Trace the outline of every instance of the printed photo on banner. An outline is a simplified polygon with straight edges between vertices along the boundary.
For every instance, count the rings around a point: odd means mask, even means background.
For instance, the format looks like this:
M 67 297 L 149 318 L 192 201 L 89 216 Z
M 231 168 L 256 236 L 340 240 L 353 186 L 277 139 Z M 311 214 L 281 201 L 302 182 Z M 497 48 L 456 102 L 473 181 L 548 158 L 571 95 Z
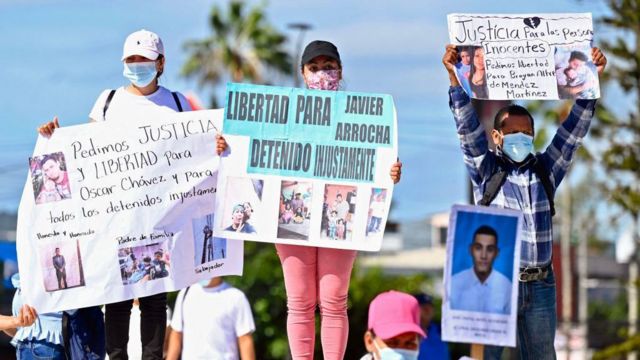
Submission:
M 65 240 L 61 241 L 40 243 L 38 247 L 39 256 L 45 290 L 50 292 L 85 286 L 84 272 L 80 247 L 79 240 Z
M 132 247 L 126 247 L 118 250 L 118 257 L 123 285 L 127 285 L 139 283 L 144 283 L 151 280 L 165 278 L 169 276 L 171 267 L 170 258 L 166 242 L 157 243 Z
M 592 60 L 590 46 L 589 43 L 577 46 L 556 47 L 554 57 L 559 98 L 564 99 L 594 99 L 600 97 L 599 85 L 599 81 L 596 67 Z
M 222 227 L 224 231 L 230 231 L 250 234 L 254 234 L 258 233 L 255 222 L 252 219 L 260 218 L 260 213 L 256 210 L 261 209 L 262 194 L 264 184 L 264 180 L 247 177 L 228 177 L 225 192 L 225 204 L 222 216 Z
M 29 161 L 32 186 L 36 204 L 40 204 L 58 201 L 71 198 L 71 192 L 65 158 L 63 152 L 54 153 L 32 157 Z
M 203 217 L 192 219 L 192 227 L 194 242 L 194 256 L 194 266 L 198 266 L 212 261 L 226 258 L 226 251 L 227 243 L 226 239 L 213 236 L 213 214 L 209 214 Z
M 367 237 L 376 235 L 380 233 L 384 227 L 382 221 L 385 216 L 387 193 L 387 189 L 373 188 L 371 191 L 371 195 L 370 199 L 366 232 Z
M 443 330 L 449 341 L 455 341 L 497 345 L 515 344 L 515 327 L 517 310 L 518 274 L 519 269 L 521 212 L 490 207 L 455 205 L 451 212 L 447 244 L 447 262 L 445 270 L 445 295 L 443 305 Z
M 488 98 L 487 77 L 485 69 L 484 49 L 480 46 L 457 46 L 459 58 L 456 67 L 456 74 L 459 82 L 468 95 L 473 98 L 484 99 Z
M 321 223 L 321 237 L 333 240 L 341 240 L 352 241 L 352 227 L 356 206 L 357 187 L 346 185 L 326 184 L 324 190 L 323 217 Z
M 278 225 L 278 230 L 277 234 L 278 238 L 308 240 L 311 215 L 311 201 L 313 193 L 313 187 L 311 182 L 305 181 L 297 181 L 283 180 L 281 184 Z

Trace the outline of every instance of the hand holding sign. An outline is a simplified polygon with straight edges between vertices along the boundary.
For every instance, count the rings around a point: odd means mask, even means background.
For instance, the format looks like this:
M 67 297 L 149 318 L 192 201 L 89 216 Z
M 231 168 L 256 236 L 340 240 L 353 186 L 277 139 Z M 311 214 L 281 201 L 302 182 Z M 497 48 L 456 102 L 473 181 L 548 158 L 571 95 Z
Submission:
M 605 68 L 607 63 L 607 59 L 603 52 L 598 48 L 594 47 L 591 52 L 594 65 L 596 66 L 598 74 L 601 75 L 603 74 Z
M 37 131 L 43 136 L 47 137 L 47 138 L 51 136 L 56 128 L 59 128 L 58 116 L 55 116 L 52 121 L 46 123 L 38 127 Z
M 451 86 L 456 86 L 460 85 L 455 73 L 455 66 L 459 61 L 458 56 L 458 51 L 456 46 L 452 44 L 448 44 L 446 47 L 445 53 L 442 60 L 443 63 L 448 72 L 450 80 Z

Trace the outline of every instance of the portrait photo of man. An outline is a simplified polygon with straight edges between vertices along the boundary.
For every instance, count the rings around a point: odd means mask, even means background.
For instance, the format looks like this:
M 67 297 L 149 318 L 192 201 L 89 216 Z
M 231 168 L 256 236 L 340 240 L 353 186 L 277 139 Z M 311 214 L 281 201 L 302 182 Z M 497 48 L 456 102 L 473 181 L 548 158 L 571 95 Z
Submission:
M 60 248 L 55 248 L 55 254 L 52 259 L 55 270 L 58 283 L 58 289 L 66 289 L 68 286 L 66 278 L 66 270 L 65 268 L 66 264 L 65 259 L 63 255 L 61 255 Z
M 511 301 L 512 283 L 507 277 L 494 268 L 494 263 L 500 254 L 498 234 L 494 228 L 483 224 L 474 231 L 471 243 L 468 248 L 469 254 L 472 259 L 473 266 L 453 274 L 451 282 L 451 309 L 456 310 L 491 313 L 507 314 L 511 313 Z
M 68 176 L 63 153 L 54 153 L 31 159 L 31 168 L 33 180 L 34 192 L 36 204 L 39 204 L 58 201 L 71 198 L 71 193 Z

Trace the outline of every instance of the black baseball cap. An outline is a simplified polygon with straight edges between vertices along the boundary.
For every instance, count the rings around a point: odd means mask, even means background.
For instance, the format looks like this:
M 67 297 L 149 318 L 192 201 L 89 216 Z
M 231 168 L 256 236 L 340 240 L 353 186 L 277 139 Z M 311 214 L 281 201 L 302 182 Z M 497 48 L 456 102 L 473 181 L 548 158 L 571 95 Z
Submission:
M 306 64 L 311 61 L 315 57 L 323 55 L 334 59 L 340 62 L 340 56 L 336 46 L 330 42 L 321 40 L 316 40 L 309 43 L 305 48 L 302 55 L 301 60 L 302 65 Z

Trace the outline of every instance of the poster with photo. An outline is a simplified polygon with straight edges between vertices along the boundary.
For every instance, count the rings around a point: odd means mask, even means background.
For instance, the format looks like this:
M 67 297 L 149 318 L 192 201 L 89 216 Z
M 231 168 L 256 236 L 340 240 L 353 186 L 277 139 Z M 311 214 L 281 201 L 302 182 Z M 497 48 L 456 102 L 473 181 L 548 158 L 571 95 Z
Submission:
M 226 240 L 213 234 L 218 171 L 221 159 L 215 152 L 215 135 L 222 127 L 222 109 L 171 114 L 150 118 L 133 118 L 59 128 L 51 138 L 40 137 L 28 162 L 29 174 L 25 184 L 18 215 L 17 248 L 23 295 L 24 300 L 43 313 L 109 303 L 181 289 L 198 281 L 216 276 L 242 274 L 243 242 Z
M 442 309 L 442 332 L 443 340 L 448 341 L 513 347 L 516 343 L 516 330 L 518 287 L 518 275 L 520 260 L 520 237 L 522 218 L 521 211 L 481 206 L 455 205 L 451 212 L 447 242 L 447 256 L 444 274 L 444 295 Z
M 393 183 L 389 175 L 390 168 L 397 159 L 397 136 L 395 108 L 392 97 L 388 95 L 335 91 L 328 91 L 229 83 L 227 92 L 223 131 L 230 148 L 228 156 L 223 156 L 218 191 L 225 195 L 217 197 L 214 235 L 224 238 L 334 248 L 376 251 L 380 249 L 392 197 Z M 371 196 L 376 193 L 374 206 Z
M 594 99 L 600 97 L 598 74 L 591 56 L 591 46 L 594 34 L 591 13 L 576 13 L 573 14 L 448 14 L 448 22 L 450 42 L 458 47 L 458 57 L 455 72 L 460 84 L 471 97 L 478 99 L 507 100 L 528 99 Z

